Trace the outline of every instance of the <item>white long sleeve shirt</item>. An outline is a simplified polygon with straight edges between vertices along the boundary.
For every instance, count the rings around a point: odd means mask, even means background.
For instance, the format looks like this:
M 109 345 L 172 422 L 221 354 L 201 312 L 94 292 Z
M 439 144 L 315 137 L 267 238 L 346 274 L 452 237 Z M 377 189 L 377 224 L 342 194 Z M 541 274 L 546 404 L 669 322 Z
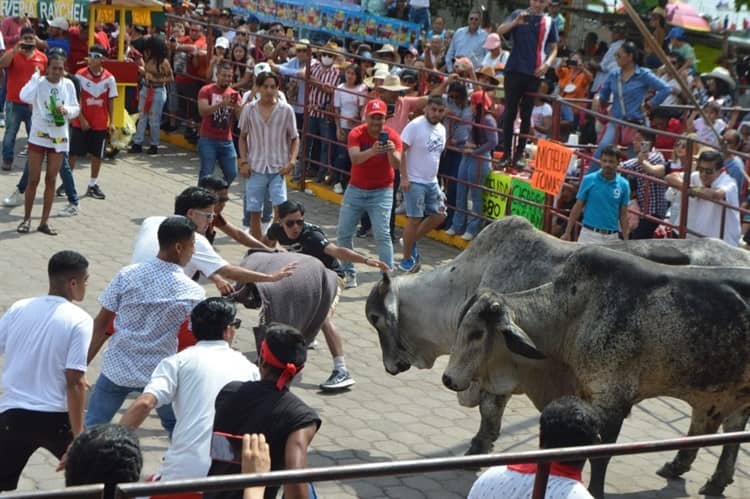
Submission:
M 59 82 L 53 84 L 36 72 L 20 91 L 20 99 L 32 106 L 31 130 L 29 135 L 28 142 L 35 145 L 51 149 L 57 152 L 69 152 L 69 129 L 68 122 L 79 115 L 80 109 L 74 85 L 68 78 L 61 78 Z M 54 121 L 54 117 L 50 108 L 50 96 L 54 96 L 56 102 L 64 107 L 66 123 L 61 126 L 57 126 Z

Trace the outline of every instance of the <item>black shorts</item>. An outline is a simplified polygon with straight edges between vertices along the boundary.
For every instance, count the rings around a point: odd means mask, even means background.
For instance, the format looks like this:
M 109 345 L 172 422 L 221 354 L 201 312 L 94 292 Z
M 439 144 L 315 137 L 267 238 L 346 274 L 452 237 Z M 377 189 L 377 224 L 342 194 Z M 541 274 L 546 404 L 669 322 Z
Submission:
M 104 152 L 107 136 L 107 131 L 103 130 L 90 130 L 84 131 L 80 128 L 72 127 L 69 154 L 73 156 L 80 156 L 85 157 L 88 153 L 93 157 L 101 159 L 104 157 Z
M 48 450 L 60 460 L 73 438 L 67 413 L 52 413 L 26 410 L 22 409 L 10 409 L 0 414 L 0 491 L 14 490 L 17 486 L 18 480 L 22 471 L 31 455 L 40 447 Z

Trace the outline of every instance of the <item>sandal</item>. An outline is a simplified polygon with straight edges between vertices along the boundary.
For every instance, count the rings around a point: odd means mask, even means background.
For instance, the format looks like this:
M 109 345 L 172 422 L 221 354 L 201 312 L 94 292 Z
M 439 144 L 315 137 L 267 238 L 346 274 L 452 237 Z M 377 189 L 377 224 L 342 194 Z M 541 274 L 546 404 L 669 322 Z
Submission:
M 58 235 L 57 231 L 51 227 L 47 224 L 43 224 L 38 227 L 37 231 L 51 236 L 55 236 Z
M 17 230 L 18 233 L 29 233 L 30 231 L 30 222 L 29 220 L 25 220 L 18 225 Z

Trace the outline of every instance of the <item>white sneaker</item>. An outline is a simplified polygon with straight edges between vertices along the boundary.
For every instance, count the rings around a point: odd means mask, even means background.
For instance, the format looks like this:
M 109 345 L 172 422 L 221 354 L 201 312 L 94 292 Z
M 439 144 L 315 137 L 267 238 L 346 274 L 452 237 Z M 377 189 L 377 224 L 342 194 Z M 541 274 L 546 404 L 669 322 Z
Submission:
M 79 206 L 71 203 L 67 203 L 69 204 L 62 210 L 58 212 L 58 217 L 66 217 L 77 216 L 80 212 Z
M 24 149 L 20 151 L 17 155 L 17 157 L 22 158 L 28 157 L 28 147 L 24 147 Z
M 0 127 L 5 127 L 6 125 L 5 120 L 1 118 L 0 119 Z
M 456 235 L 456 231 L 452 228 L 450 228 L 446 230 L 445 233 L 447 236 L 454 236 Z
M 342 184 L 339 182 L 340 183 L 336 183 L 333 188 L 333 192 L 337 194 L 342 194 L 344 191 Z
M 8 207 L 14 207 L 22 205 L 24 202 L 24 195 L 20 193 L 17 187 L 12 194 L 3 200 L 3 206 Z
M 475 236 L 472 234 L 468 232 L 465 232 L 460 238 L 466 241 L 470 241 L 473 240 Z

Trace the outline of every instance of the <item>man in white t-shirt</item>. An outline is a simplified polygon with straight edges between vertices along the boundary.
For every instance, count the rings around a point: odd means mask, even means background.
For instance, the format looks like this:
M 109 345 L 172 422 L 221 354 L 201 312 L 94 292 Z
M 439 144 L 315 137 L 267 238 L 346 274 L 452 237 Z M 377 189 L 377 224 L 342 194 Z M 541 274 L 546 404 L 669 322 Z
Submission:
M 236 308 L 223 298 L 207 298 L 191 311 L 190 322 L 198 343 L 194 346 L 162 360 L 156 368 L 142 394 L 130 407 L 121 420 L 121 424 L 133 429 L 138 428 L 153 409 L 172 403 L 177 419 L 171 444 L 164 457 L 162 466 L 154 478 L 162 481 L 206 476 L 211 464 L 210 445 L 215 412 L 214 402 L 220 390 L 232 381 L 256 381 L 260 379 L 258 368 L 241 353 L 232 349 L 231 344 L 236 331 L 242 322 L 235 318 Z
M 700 153 L 696 170 L 691 175 L 690 181 L 687 228 L 703 236 L 721 238 L 728 244 L 732 246 L 738 246 L 741 235 L 740 215 L 738 211 L 725 207 L 713 201 L 721 201 L 735 207 L 739 207 L 739 200 L 737 182 L 724 170 L 722 154 L 712 149 Z M 682 189 L 682 172 L 667 175 L 665 180 L 672 187 L 678 190 Z M 720 220 L 724 211 L 724 221 Z M 723 224 L 723 235 L 720 233 Z
M 288 266 L 272 274 L 267 274 L 253 271 L 228 263 L 216 252 L 204 235 L 215 215 L 214 209 L 218 201 L 216 194 L 206 189 L 198 187 L 188 187 L 176 198 L 174 213 L 188 218 L 196 225 L 195 252 L 184 268 L 185 273 L 192 278 L 201 273 L 215 284 L 222 295 L 233 292 L 235 287 L 226 280 L 233 280 L 240 283 L 257 282 L 274 282 L 289 276 L 294 266 Z M 131 263 L 139 263 L 154 257 L 159 250 L 157 234 L 159 224 L 167 217 L 155 216 L 145 219 L 136 238 Z
M 540 419 L 539 443 L 542 449 L 592 445 L 600 443 L 599 430 L 600 423 L 593 408 L 588 404 L 575 397 L 567 396 L 549 403 L 543 410 Z M 534 488 L 536 469 L 536 463 L 524 463 L 505 466 L 498 466 L 490 468 L 477 479 L 468 495 L 468 499 L 529 499 Z M 544 497 L 548 499 L 589 499 L 593 497 L 582 483 L 582 470 L 586 460 L 564 462 L 552 462 Z
M 87 367 L 87 353 L 91 339 L 93 322 L 88 313 L 71 302 L 84 300 L 88 277 L 88 262 L 81 254 L 71 251 L 61 251 L 51 257 L 48 264 L 49 290 L 48 295 L 16 301 L 0 319 L 0 355 L 4 355 L 0 401 L 0 491 L 14 490 L 22 471 L 31 455 L 39 448 L 44 448 L 60 459 L 75 436 L 83 432 L 83 412 L 85 404 L 85 374 Z
M 397 266 L 404 272 L 416 272 L 420 269 L 419 255 L 417 249 L 417 241 L 431 230 L 437 228 L 446 218 L 445 199 L 437 180 L 440 158 L 446 145 L 446 131 L 441 122 L 445 114 L 446 105 L 443 96 L 430 96 L 423 114 L 408 123 L 401 133 L 406 161 L 400 163 L 401 183 L 406 209 L 407 223 L 403 235 L 404 256 Z

